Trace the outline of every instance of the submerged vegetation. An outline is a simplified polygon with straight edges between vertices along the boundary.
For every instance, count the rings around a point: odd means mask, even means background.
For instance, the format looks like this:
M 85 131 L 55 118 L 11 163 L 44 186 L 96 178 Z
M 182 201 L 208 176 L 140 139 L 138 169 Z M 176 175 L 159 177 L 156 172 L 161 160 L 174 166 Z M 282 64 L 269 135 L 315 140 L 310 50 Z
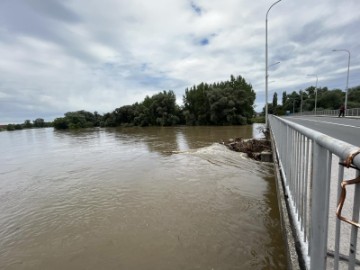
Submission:
M 181 107 L 176 104 L 176 97 L 173 91 L 163 91 L 150 97 L 146 96 L 142 102 L 120 107 L 111 112 L 107 113 L 102 116 L 98 114 L 84 111 L 70 112 L 66 113 L 64 117 L 54 119 L 53 126 L 57 129 L 80 128 L 91 127 L 144 126 L 172 126 L 181 124 L 192 125 L 240 125 L 249 124 L 254 114 L 254 103 L 256 95 L 251 85 L 246 82 L 244 78 L 231 76 L 229 81 L 210 84 L 203 83 L 185 90 L 183 98 L 184 106 Z
M 49 122 L 45 122 L 44 119 L 40 118 L 38 118 L 32 121 L 30 120 L 25 120 L 23 124 L 10 124 L 2 126 L 0 126 L 0 131 L 4 130 L 11 131 L 24 129 L 33 128 L 38 128 L 51 127 L 53 123 Z

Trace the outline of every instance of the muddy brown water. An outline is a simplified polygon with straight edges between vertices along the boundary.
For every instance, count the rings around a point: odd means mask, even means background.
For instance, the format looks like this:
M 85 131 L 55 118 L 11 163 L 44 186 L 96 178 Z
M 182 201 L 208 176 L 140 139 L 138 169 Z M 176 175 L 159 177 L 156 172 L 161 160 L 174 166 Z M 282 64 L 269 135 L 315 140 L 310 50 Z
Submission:
M 210 269 L 286 269 L 285 250 L 281 232 L 273 169 L 272 165 L 251 160 L 239 153 L 233 152 L 216 142 L 236 137 L 249 138 L 259 136 L 258 125 L 237 127 L 196 127 L 93 129 L 59 132 L 50 128 L 25 130 L 10 132 L 0 132 L 0 269 L 6 270 L 15 269 L 90 269 Z

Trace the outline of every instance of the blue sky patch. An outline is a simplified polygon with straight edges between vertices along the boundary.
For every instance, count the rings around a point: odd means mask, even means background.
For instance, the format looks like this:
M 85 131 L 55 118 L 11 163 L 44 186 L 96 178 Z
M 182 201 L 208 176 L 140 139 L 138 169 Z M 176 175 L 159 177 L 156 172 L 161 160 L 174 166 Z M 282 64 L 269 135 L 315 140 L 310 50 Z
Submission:
M 209 44 L 209 39 L 208 38 L 204 38 L 200 40 L 200 44 L 203 46 L 205 46 Z
M 192 9 L 196 14 L 201 15 L 202 13 L 202 9 L 192 1 L 191 4 Z

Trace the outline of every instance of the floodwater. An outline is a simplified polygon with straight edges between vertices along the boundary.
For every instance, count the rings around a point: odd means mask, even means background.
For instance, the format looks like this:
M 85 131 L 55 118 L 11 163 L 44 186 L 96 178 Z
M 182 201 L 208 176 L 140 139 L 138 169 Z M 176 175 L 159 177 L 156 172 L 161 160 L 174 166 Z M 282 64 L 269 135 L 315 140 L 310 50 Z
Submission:
M 231 127 L 168 127 L 102 129 L 98 128 L 74 131 L 56 131 L 51 128 L 43 129 L 33 129 L 0 133 L 0 270 L 17 269 L 35 270 L 80 269 L 124 269 L 129 270 L 160 269 L 286 269 L 285 249 L 280 224 L 273 169 L 273 165 L 250 160 L 239 153 L 233 152 L 217 142 L 236 137 L 248 138 L 259 135 L 256 125 Z

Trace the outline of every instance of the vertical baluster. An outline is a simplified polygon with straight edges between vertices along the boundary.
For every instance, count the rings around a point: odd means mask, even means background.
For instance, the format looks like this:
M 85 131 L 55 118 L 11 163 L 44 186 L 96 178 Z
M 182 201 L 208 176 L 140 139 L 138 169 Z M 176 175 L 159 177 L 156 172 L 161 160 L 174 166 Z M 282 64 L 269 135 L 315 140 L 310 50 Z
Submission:
M 295 151 L 294 160 L 294 203 L 297 216 L 298 216 L 299 212 L 298 203 L 298 174 L 299 170 L 298 166 L 299 150 L 299 142 L 298 144 L 299 138 L 299 134 L 296 130 L 295 133 L 295 143 L 294 147 Z
M 337 218 L 336 220 L 335 239 L 334 261 L 334 269 L 337 270 L 338 270 L 339 264 L 340 242 L 341 220 Z M 340 165 L 339 164 L 338 173 L 338 179 L 337 198 L 337 203 L 339 202 L 341 191 L 341 183 L 343 179 L 344 175 L 344 167 Z
M 314 142 L 314 152 L 313 183 L 312 187 L 311 226 L 310 234 L 311 232 L 310 269 L 313 270 L 317 270 L 326 269 L 327 249 L 328 224 L 329 202 L 330 181 L 331 159 L 331 155 L 329 151 L 319 145 L 318 143 Z
M 304 190 L 305 190 L 304 197 L 304 207 L 305 205 L 304 214 L 304 222 L 305 226 L 304 233 L 304 242 L 308 241 L 307 240 L 307 233 L 309 229 L 307 223 L 308 218 L 307 220 L 308 213 L 307 208 L 308 210 L 308 195 L 307 197 L 308 191 L 308 184 L 309 178 L 308 180 L 309 170 L 310 166 L 309 165 L 311 161 L 311 156 L 309 151 L 310 149 L 310 140 L 308 139 L 306 139 L 307 143 L 306 144 L 306 154 L 305 171 Z
M 302 135 L 301 138 L 301 146 L 302 144 L 301 153 L 301 166 L 300 170 L 301 174 L 300 180 L 301 179 L 300 183 L 301 197 L 300 203 L 301 215 L 301 231 L 305 232 L 304 231 L 304 192 L 305 194 L 304 188 L 305 184 L 304 186 L 305 172 L 304 173 L 305 163 L 305 136 Z
M 351 231 L 350 243 L 349 260 L 349 270 L 351 270 L 355 269 L 355 263 L 357 247 L 357 243 L 358 227 L 354 226 L 352 226 Z M 360 184 L 356 184 L 355 187 L 354 198 L 353 209 L 353 213 L 352 220 L 356 222 L 359 222 L 360 199 Z M 359 177 L 360 176 L 360 172 L 358 170 L 355 176 Z
M 286 185 L 289 189 L 290 188 L 289 184 L 290 170 L 289 165 L 290 158 L 290 154 L 288 149 L 290 149 L 290 130 L 289 126 L 286 126 L 286 133 L 287 135 L 286 146 L 287 144 L 286 148 L 287 150 L 285 154 L 284 164 L 285 168 L 284 167 L 284 172 L 286 176 Z
M 300 185 L 300 177 L 301 173 L 300 172 L 301 168 L 300 163 L 301 165 L 300 159 L 301 161 L 301 146 L 302 148 L 301 141 L 301 135 L 298 131 L 297 133 L 297 143 L 296 141 L 297 147 L 297 163 L 296 161 L 297 172 L 296 176 L 297 180 L 297 205 L 298 221 L 300 221 L 300 198 L 301 194 Z

